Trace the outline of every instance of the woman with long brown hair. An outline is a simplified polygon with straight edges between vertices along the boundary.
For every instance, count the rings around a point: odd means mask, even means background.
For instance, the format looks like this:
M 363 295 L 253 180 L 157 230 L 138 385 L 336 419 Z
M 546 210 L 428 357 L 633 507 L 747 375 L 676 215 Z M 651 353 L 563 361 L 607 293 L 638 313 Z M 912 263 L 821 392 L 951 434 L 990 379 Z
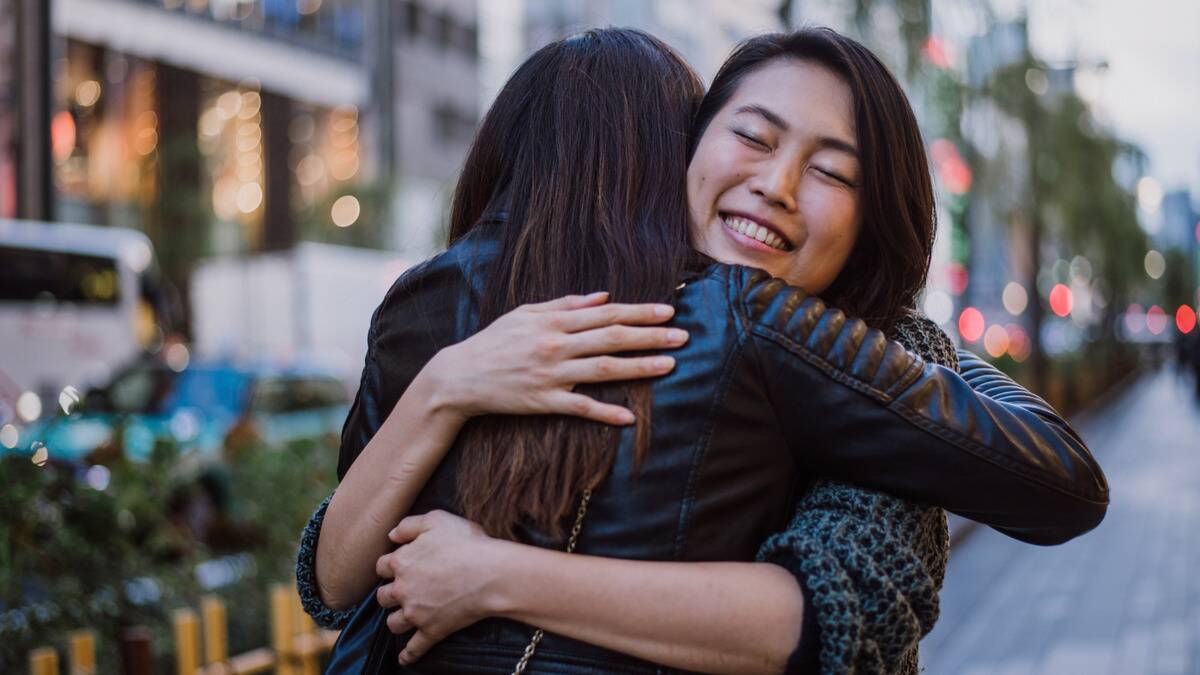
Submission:
M 723 67 L 701 112 L 694 145 L 685 136 L 698 89 L 690 70 L 656 40 L 631 31 L 596 31 L 545 48 L 520 68 L 486 117 L 459 184 L 448 251 L 400 280 L 375 316 L 362 387 L 344 431 L 341 484 L 328 510 L 316 557 L 321 583 L 325 601 L 345 607 L 372 584 L 369 569 L 387 544 L 382 534 L 406 512 L 456 511 L 484 524 L 482 530 L 442 512 L 407 520 L 392 535 L 407 544 L 381 560 L 378 571 L 394 579 L 378 595 L 396 632 L 419 628 L 400 656 L 410 666 L 433 642 L 488 615 L 512 617 L 550 629 L 530 668 L 653 672 L 650 664 L 614 652 L 682 668 L 737 672 L 780 670 L 809 625 L 813 574 L 802 566 L 698 561 L 751 560 L 762 541 L 783 526 L 796 495 L 816 477 L 846 480 L 950 508 L 1032 542 L 1059 542 L 1096 525 L 1108 499 L 1103 477 L 1077 436 L 1045 405 L 982 364 L 971 364 L 970 383 L 885 341 L 881 332 L 759 272 L 706 262 L 688 244 L 724 260 L 746 262 L 833 296 L 880 328 L 896 330 L 924 280 L 932 234 L 932 201 L 919 133 L 900 89 L 869 51 L 829 31 L 752 40 Z M 531 633 L 512 621 L 489 619 L 457 632 L 419 662 L 422 669 L 487 672 L 517 662 Z M 932 511 L 877 502 L 868 518 L 898 527 L 901 547 L 929 534 Z M 600 305 L 597 297 L 554 298 L 599 288 L 613 288 L 615 301 L 672 303 L 674 330 L 654 327 L 668 317 L 655 306 Z M 538 572 L 517 596 L 497 591 L 504 568 Z M 615 362 L 597 353 L 677 347 L 675 362 L 650 355 Z M 883 293 L 857 288 L 855 265 L 882 267 Z M 569 540 L 583 553 L 641 560 L 628 562 L 553 552 Z M 936 567 L 937 552 L 917 551 L 905 562 Z M 936 578 L 937 569 L 906 569 L 893 576 Z M 634 425 L 628 433 L 579 418 Z M 383 655 L 404 645 L 379 638 Z M 621 382 L 671 371 L 653 382 Z M 502 358 L 494 346 L 516 338 Z M 573 383 L 617 382 L 571 390 Z

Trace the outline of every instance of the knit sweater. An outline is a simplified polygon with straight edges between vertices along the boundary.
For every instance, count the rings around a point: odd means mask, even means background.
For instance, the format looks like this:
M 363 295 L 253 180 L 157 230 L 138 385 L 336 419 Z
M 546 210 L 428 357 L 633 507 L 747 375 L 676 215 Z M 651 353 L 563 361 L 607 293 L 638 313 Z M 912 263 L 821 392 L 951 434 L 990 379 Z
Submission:
M 939 612 L 938 598 L 945 572 L 949 546 L 946 512 L 938 508 L 921 506 L 892 496 L 829 481 L 816 481 L 801 495 L 788 528 L 769 537 L 759 549 L 758 560 L 778 564 L 794 574 L 804 594 L 805 610 L 801 641 L 789 661 L 787 673 L 819 671 L 823 675 L 847 673 L 917 673 L 919 640 L 931 630 Z M 354 609 L 338 612 L 320 602 L 315 571 L 317 541 L 331 495 L 320 504 L 302 532 L 296 571 L 298 590 L 305 611 L 321 626 L 339 629 L 347 623 Z M 958 370 L 956 350 L 946 335 L 929 319 L 914 315 L 898 321 L 893 336 L 908 349 L 928 361 Z

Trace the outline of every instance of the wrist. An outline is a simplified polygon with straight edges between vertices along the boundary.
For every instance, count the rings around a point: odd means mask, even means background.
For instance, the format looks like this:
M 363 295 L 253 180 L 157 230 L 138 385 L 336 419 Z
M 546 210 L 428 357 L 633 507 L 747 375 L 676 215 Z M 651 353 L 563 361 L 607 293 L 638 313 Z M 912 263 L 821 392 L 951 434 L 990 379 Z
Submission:
M 475 410 L 460 379 L 454 375 L 454 369 L 452 347 L 447 347 L 437 353 L 419 373 L 414 384 L 419 384 L 422 399 L 427 407 L 430 416 L 452 419 L 461 423 L 478 414 Z
M 484 561 L 483 578 L 480 597 L 483 612 L 488 616 L 515 619 L 521 610 L 519 600 L 522 596 L 516 584 L 521 577 L 518 570 L 521 545 L 506 540 L 490 539 L 486 545 L 489 549 L 478 559 Z

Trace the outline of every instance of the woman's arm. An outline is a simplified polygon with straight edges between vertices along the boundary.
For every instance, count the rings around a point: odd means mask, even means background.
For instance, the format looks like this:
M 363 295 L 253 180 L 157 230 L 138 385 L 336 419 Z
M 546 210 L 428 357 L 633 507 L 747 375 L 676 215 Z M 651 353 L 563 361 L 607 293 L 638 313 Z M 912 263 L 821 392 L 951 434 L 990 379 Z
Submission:
M 489 614 L 504 615 L 551 631 L 673 667 L 706 672 L 845 672 L 856 665 L 864 672 L 894 672 L 915 656 L 917 641 L 933 627 L 948 547 L 944 512 L 850 486 L 820 481 L 804 493 L 789 528 L 770 537 L 759 552 L 760 563 L 652 563 L 571 555 L 513 544 L 469 550 L 482 541 L 466 522 L 441 513 L 406 521 L 390 535 L 403 546 L 376 566 L 380 575 L 394 580 L 377 595 L 384 607 L 403 607 L 388 622 L 396 633 L 420 629 L 408 644 L 406 659 L 416 659 L 442 637 Z M 901 343 L 931 361 L 955 368 L 958 362 L 951 342 L 933 325 L 915 318 L 899 327 Z M 468 579 L 477 581 L 477 587 L 463 586 Z
M 780 566 L 762 563 L 690 563 L 633 561 L 569 554 L 487 537 L 470 522 L 442 511 L 406 518 L 389 536 L 402 547 L 380 559 L 375 572 L 393 581 L 376 592 L 381 606 L 401 608 L 387 619 L 390 629 L 398 634 L 419 626 L 400 656 L 410 664 L 441 638 L 486 616 L 502 616 L 534 625 L 546 630 L 676 668 L 715 673 L 781 673 L 798 640 L 804 600 L 795 578 Z
M 733 284 L 746 332 L 747 350 L 754 352 L 769 394 L 777 410 L 782 433 L 796 442 L 797 458 L 812 475 L 828 477 L 941 507 L 991 526 L 1024 542 L 1058 544 L 1094 528 L 1104 516 L 1108 502 L 1108 486 L 1102 471 L 1079 436 L 1048 405 L 978 359 L 963 362 L 963 374 L 921 360 L 875 330 L 797 289 L 756 272 L 735 268 Z
M 663 375 L 675 366 L 670 356 L 612 357 L 613 352 L 675 348 L 687 341 L 686 331 L 654 326 L 668 320 L 673 313 L 671 306 L 606 304 L 607 294 L 599 293 L 588 296 L 573 296 L 513 310 L 467 340 L 438 352 L 412 381 L 386 419 L 347 470 L 325 513 L 322 534 L 316 542 L 315 576 L 320 598 L 330 610 L 343 610 L 358 602 L 376 581 L 371 565 L 390 547 L 385 534 L 409 509 L 466 420 L 477 414 L 571 414 L 611 424 L 632 424 L 632 413 L 623 407 L 601 403 L 571 390 L 576 383 L 625 380 Z

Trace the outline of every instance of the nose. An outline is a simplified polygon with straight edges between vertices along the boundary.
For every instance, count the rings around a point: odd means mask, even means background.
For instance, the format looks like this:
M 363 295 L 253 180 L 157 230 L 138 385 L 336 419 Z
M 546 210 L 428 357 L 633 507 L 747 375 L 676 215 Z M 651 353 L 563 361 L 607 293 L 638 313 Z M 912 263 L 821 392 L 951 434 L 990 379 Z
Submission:
M 790 213 L 796 211 L 796 200 L 798 173 L 796 163 L 780 157 L 762 166 L 760 171 L 751 179 L 749 186 L 752 193 L 768 202 L 773 206 Z

